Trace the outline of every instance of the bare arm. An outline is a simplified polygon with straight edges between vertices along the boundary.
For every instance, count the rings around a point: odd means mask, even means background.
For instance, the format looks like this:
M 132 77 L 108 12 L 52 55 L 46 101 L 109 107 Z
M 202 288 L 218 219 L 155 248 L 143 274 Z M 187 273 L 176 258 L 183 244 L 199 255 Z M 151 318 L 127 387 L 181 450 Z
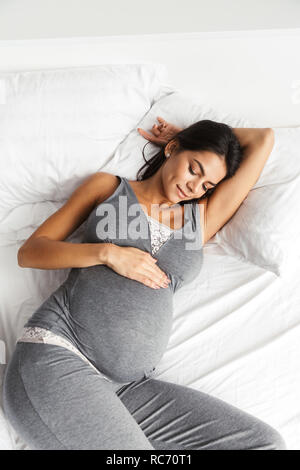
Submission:
M 219 183 L 214 192 L 207 198 L 202 201 L 204 211 L 203 244 L 214 236 L 228 221 L 233 216 L 257 181 L 272 150 L 274 145 L 274 131 L 270 128 L 264 129 L 233 129 L 239 139 L 244 150 L 243 151 L 244 155 L 243 160 L 235 175 L 230 178 Z
M 102 264 L 106 264 L 107 252 L 107 244 L 105 243 L 98 244 L 80 243 L 74 243 L 54 240 L 41 236 L 31 241 L 27 247 L 21 247 L 18 253 L 18 262 L 19 266 L 23 267 L 39 269 L 63 269 L 77 267 L 87 267 Z
M 114 191 L 118 184 L 117 177 L 106 173 L 100 172 L 92 175 L 85 180 L 73 193 L 67 202 L 57 211 L 48 218 L 28 239 L 20 248 L 18 252 L 18 262 L 19 266 L 41 269 L 62 269 L 76 267 L 86 267 L 101 264 L 106 264 L 108 247 L 108 243 L 73 243 L 63 241 L 79 227 L 88 216 L 100 199 L 105 200 Z

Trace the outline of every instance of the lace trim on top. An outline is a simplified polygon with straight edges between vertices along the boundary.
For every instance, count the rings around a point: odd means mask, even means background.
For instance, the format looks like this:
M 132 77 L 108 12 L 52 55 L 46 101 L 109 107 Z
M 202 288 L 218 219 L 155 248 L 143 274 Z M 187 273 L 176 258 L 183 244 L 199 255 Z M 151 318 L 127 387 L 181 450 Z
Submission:
M 159 249 L 170 237 L 174 229 L 172 229 L 166 225 L 161 223 L 157 220 L 146 214 L 149 223 L 151 235 L 151 240 L 152 254 L 155 254 Z

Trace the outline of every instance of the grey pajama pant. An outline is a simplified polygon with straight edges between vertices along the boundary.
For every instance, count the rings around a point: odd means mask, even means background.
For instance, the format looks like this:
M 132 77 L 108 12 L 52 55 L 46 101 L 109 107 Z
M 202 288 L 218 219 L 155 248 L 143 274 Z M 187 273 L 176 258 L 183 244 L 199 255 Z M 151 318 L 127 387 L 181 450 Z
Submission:
M 221 400 L 191 388 L 149 377 L 124 385 L 106 381 L 97 372 L 74 353 L 60 346 L 40 343 L 17 343 L 12 357 L 5 371 L 3 403 L 6 416 L 15 430 L 31 449 L 39 450 L 104 449 L 195 450 L 285 450 L 285 444 L 280 434 L 269 425 Z

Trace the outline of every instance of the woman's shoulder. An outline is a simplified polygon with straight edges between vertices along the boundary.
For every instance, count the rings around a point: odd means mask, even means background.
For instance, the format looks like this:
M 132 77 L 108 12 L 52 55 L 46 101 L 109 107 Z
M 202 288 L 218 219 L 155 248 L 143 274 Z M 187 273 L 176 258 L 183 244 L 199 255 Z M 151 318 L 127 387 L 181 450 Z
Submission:
M 99 171 L 93 175 L 98 184 L 97 187 L 96 201 L 96 205 L 100 204 L 104 200 L 111 196 L 116 190 L 120 183 L 120 178 L 116 175 L 106 172 Z

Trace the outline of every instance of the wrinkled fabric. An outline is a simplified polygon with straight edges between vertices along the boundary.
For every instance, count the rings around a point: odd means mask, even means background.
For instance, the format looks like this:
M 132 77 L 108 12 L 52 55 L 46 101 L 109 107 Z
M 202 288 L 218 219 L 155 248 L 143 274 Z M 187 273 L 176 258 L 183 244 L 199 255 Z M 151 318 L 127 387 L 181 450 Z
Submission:
M 32 450 L 77 450 L 124 449 L 147 450 L 159 449 L 168 450 L 284 450 L 285 444 L 276 430 L 254 417 L 214 397 L 188 387 L 151 378 L 143 378 L 126 385 L 110 383 L 99 376 L 95 370 L 78 356 L 65 348 L 56 345 L 32 343 L 18 343 L 5 373 L 3 402 L 5 414 L 19 435 Z

